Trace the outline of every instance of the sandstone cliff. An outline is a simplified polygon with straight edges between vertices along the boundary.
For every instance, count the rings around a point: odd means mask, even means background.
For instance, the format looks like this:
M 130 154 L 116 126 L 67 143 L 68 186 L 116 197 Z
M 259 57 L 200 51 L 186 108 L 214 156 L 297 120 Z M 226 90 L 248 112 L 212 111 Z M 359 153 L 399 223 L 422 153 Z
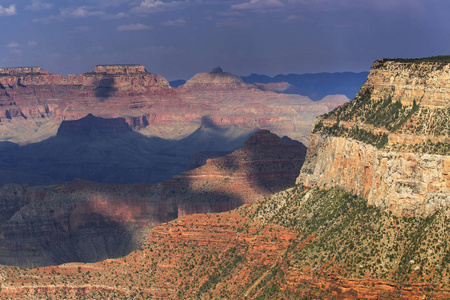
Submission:
M 306 186 L 324 188 L 339 187 L 365 198 L 372 204 L 389 209 L 399 215 L 429 215 L 450 204 L 450 133 L 449 129 L 450 93 L 450 65 L 448 57 L 411 60 L 382 60 L 374 62 L 366 83 L 362 86 L 361 91 L 354 100 L 317 119 L 310 139 L 311 143 L 306 162 L 296 182 Z

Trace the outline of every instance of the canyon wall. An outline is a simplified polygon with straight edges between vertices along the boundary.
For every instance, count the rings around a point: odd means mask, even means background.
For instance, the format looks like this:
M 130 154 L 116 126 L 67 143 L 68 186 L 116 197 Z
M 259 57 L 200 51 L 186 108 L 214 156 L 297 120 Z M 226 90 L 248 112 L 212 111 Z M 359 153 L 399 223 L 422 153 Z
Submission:
M 297 182 L 308 188 L 315 187 L 326 188 L 339 187 L 367 199 L 370 204 L 389 209 L 397 215 L 418 215 L 427 216 L 442 208 L 448 207 L 450 203 L 450 141 L 449 137 L 450 81 L 450 65 L 447 60 L 438 62 L 423 60 L 380 60 L 373 64 L 368 79 L 355 99 L 331 112 L 316 119 L 306 160 Z
M 371 204 L 391 210 L 397 215 L 431 215 L 437 210 L 446 207 L 450 204 L 450 156 L 402 152 L 382 151 L 373 146 L 352 139 L 314 134 L 311 138 L 308 157 L 297 181 L 307 187 L 317 187 L 327 189 L 338 187 L 351 192 L 366 199 Z
M 345 102 L 346 98 L 336 97 L 324 104 L 312 101 L 307 97 L 296 95 L 288 95 L 262 89 L 253 84 L 246 84 L 237 76 L 217 68 L 211 72 L 197 74 L 184 85 L 176 89 L 171 87 L 165 78 L 159 75 L 147 72 L 143 65 L 100 65 L 92 71 L 81 75 L 72 75 L 64 76 L 50 73 L 39 67 L 9 68 L 0 69 L 0 141 L 9 141 L 24 144 L 40 141 L 56 134 L 59 124 L 64 120 L 77 120 L 91 113 L 102 118 L 112 118 L 123 117 L 131 128 L 147 136 L 156 136 L 166 139 L 180 139 L 190 134 L 200 127 L 202 117 L 209 117 L 216 125 L 225 127 L 234 126 L 250 132 L 256 129 L 266 128 L 282 136 L 286 135 L 306 143 L 308 135 L 315 117 Z

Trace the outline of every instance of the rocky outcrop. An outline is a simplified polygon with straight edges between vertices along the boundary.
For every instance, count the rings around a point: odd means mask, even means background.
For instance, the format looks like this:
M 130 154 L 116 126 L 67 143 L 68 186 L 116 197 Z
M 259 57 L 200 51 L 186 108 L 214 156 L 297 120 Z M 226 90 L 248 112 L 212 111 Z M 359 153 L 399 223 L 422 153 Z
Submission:
M 0 76 L 6 76 L 35 75 L 47 75 L 51 74 L 48 71 L 44 70 L 40 67 L 30 66 L 32 67 L 18 67 L 4 68 L 0 68 Z
M 0 264 L 31 266 L 51 265 L 74 261 L 92 262 L 125 255 L 136 249 L 152 227 L 179 217 L 192 214 L 227 211 L 244 204 L 250 204 L 258 199 L 292 186 L 304 160 L 306 149 L 303 145 L 288 143 L 268 131 L 261 131 L 254 134 L 242 148 L 222 158 L 209 159 L 204 166 L 178 175 L 171 179 L 157 184 L 131 184 L 125 185 L 103 184 L 89 181 L 77 180 L 61 185 L 31 187 L 24 185 L 5 185 L 0 190 Z
M 411 216 L 416 215 L 428 216 L 441 209 L 450 206 L 450 147 L 448 133 L 448 110 L 450 106 L 450 87 L 449 83 L 450 57 L 438 57 L 413 60 L 379 60 L 374 63 L 366 83 L 362 86 L 360 94 L 352 101 L 317 119 L 313 133 L 310 137 L 311 142 L 306 161 L 297 182 L 309 188 L 314 187 L 326 188 L 339 187 L 365 198 L 371 204 L 389 209 L 397 215 Z
M 226 156 L 207 160 L 205 166 L 174 176 L 173 181 L 168 182 L 167 189 L 173 184 L 182 190 L 193 191 L 197 193 L 194 197 L 191 193 L 185 194 L 185 200 L 181 201 L 178 210 L 179 217 L 196 213 L 223 211 L 231 210 L 243 204 L 249 204 L 260 198 L 285 189 L 293 185 L 306 156 L 306 147 L 301 144 L 294 144 L 284 141 L 267 130 L 260 130 L 249 138 L 241 148 Z M 212 193 L 205 194 L 204 191 L 214 191 L 215 197 Z M 230 194 L 233 201 L 223 199 L 230 199 Z M 192 196 L 195 201 L 189 200 Z M 188 186 L 183 187 L 187 182 Z
M 140 65 L 129 65 L 97 65 L 94 69 L 94 70 L 86 74 L 100 74 L 117 75 L 121 74 L 128 75 L 132 75 L 136 74 L 139 75 L 144 75 L 148 72 L 147 71 L 144 66 Z
M 199 152 L 210 151 L 219 151 L 226 152 L 222 156 L 240 148 L 248 137 L 252 134 L 238 128 L 218 128 L 207 118 L 203 118 L 201 127 L 190 135 L 180 140 L 168 140 L 152 137 L 147 137 L 132 130 L 123 118 L 100 118 L 90 114 L 82 119 L 62 122 L 57 135 L 41 142 L 20 146 L 6 142 L 0 143 L 0 161 L 2 165 L 0 169 L 0 186 L 9 183 L 40 185 L 61 184 L 78 178 L 97 182 L 122 184 L 131 183 L 155 183 L 170 179 L 175 175 L 199 166 L 191 166 L 191 156 Z
M 200 214 L 187 216 L 161 225 L 153 229 L 146 242 L 139 249 L 122 258 L 105 260 L 94 264 L 74 263 L 34 269 L 19 269 L 5 266 L 0 269 L 0 297 L 21 298 L 109 298 L 220 299 L 299 299 L 303 298 L 324 299 L 447 299 L 449 294 L 447 253 L 444 248 L 434 241 L 434 228 L 429 222 L 419 223 L 416 229 L 413 222 L 395 218 L 377 209 L 366 211 L 360 200 L 336 190 L 325 192 L 316 190 L 304 192 L 294 188 L 258 202 L 226 213 Z M 422 253 L 434 253 L 421 261 L 415 250 L 416 245 L 420 245 Z M 384 266 L 388 264 L 396 266 L 386 273 Z M 435 220 L 447 223 L 444 218 L 439 217 Z M 403 279 L 395 278 L 400 273 Z M 436 262 L 441 266 L 437 271 Z M 444 238 L 449 237 L 446 230 Z M 427 231 L 432 234 L 420 234 Z
M 430 108 L 445 107 L 450 107 L 450 87 L 447 82 L 450 82 L 450 65 L 443 57 L 442 62 L 424 59 L 425 60 L 391 60 L 385 59 L 374 62 L 368 77 L 361 90 L 372 90 L 372 101 L 378 101 L 390 97 L 394 101 L 398 100 L 405 105 L 412 105 L 414 100 L 422 106 Z

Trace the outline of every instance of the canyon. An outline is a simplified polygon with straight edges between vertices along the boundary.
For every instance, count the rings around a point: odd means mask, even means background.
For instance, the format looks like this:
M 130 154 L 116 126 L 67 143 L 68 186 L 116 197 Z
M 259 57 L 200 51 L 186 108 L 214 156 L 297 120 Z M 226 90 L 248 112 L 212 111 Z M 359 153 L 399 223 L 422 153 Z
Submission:
M 163 221 L 150 231 L 139 248 L 126 256 L 93 263 L 73 263 L 39 268 L 20 268 L 0 266 L 0 297 L 27 298 L 106 298 L 129 297 L 133 298 L 200 299 L 299 299 L 446 299 L 450 298 L 449 217 L 449 124 L 449 88 L 450 56 L 419 59 L 385 59 L 374 62 L 366 82 L 355 99 L 315 119 L 306 156 L 304 147 L 298 148 L 300 172 L 288 162 L 295 161 L 295 152 L 288 151 L 282 162 L 265 163 L 264 157 L 278 156 L 279 143 L 296 144 L 292 140 L 276 138 L 267 131 L 261 131 L 249 138 L 241 149 L 222 158 L 208 159 L 199 154 L 194 161 L 207 164 L 156 185 L 160 191 L 166 183 L 171 187 L 188 180 L 189 192 L 173 214 L 174 219 Z M 190 93 L 197 88 L 205 89 L 204 82 L 219 80 L 222 75 L 212 73 L 200 75 L 189 84 Z M 241 193 L 227 201 L 209 201 L 211 189 L 219 200 L 223 194 Z M 237 90 L 243 84 L 234 76 L 225 82 Z M 281 174 L 288 174 L 295 186 L 284 185 Z M 236 163 L 247 171 L 242 173 L 234 167 Z M 113 210 L 132 213 L 134 209 Z M 4 186 L 12 189 L 12 195 L 17 186 Z M 277 147 L 257 146 L 265 143 Z M 4 200 L 4 208 L 12 204 Z M 117 220 L 125 216 L 113 216 Z M 43 187 L 26 188 L 39 190 Z M 67 184 L 77 185 L 78 181 Z
M 157 184 L 105 184 L 83 180 L 77 180 L 61 185 L 31 187 L 27 185 L 7 184 L 0 189 L 0 264 L 31 266 L 52 265 L 75 261 L 92 262 L 125 255 L 139 247 L 151 229 L 161 223 L 192 214 L 228 211 L 244 204 L 252 203 L 258 199 L 283 190 L 293 185 L 306 155 L 306 147 L 298 142 L 282 139 L 266 130 L 261 130 L 252 135 L 241 148 L 226 156 L 207 160 L 205 165 L 175 176 L 171 179 Z M 131 130 L 122 119 L 122 126 L 127 132 Z M 68 130 L 63 126 L 60 131 Z M 72 130 L 79 128 L 71 125 Z
M 155 183 L 170 179 L 174 176 L 192 168 L 192 157 L 207 154 L 214 156 L 218 152 L 227 154 L 241 147 L 246 139 L 253 133 L 237 128 L 225 128 L 216 126 L 206 117 L 202 118 L 200 127 L 187 137 L 177 140 L 168 140 L 155 137 L 147 137 L 133 130 L 126 122 L 124 118 L 100 118 L 90 114 L 78 120 L 66 121 L 62 122 L 55 136 L 42 141 L 21 146 L 10 142 L 0 142 L 0 185 L 11 183 L 17 183 L 33 185 L 61 184 L 76 179 L 82 179 L 105 183 L 125 184 L 136 183 Z

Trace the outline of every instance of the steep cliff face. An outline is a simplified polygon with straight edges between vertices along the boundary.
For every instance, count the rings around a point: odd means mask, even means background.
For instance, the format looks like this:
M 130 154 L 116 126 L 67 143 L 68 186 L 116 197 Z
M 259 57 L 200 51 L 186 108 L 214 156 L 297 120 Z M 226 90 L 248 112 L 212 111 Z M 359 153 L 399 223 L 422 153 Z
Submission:
M 431 215 L 437 210 L 446 207 L 450 204 L 450 156 L 411 153 L 407 152 L 382 151 L 373 146 L 352 139 L 314 134 L 311 138 L 308 157 L 297 181 L 307 187 L 316 187 L 328 189 L 334 187 L 342 188 L 366 199 L 371 204 L 391 210 L 397 215 Z
M 63 136 L 91 135 L 94 133 L 98 135 L 106 135 L 120 133 L 126 133 L 132 131 L 131 127 L 126 123 L 124 118 L 108 119 L 97 118 L 91 114 L 89 114 L 81 120 L 63 121 L 58 130 L 58 136 Z
M 172 97 L 173 91 L 166 79 L 159 75 L 147 72 L 143 66 L 135 65 L 115 65 L 113 66 L 97 66 L 93 71 L 80 75 L 72 75 L 64 76 L 56 74 L 51 74 L 39 67 L 17 68 L 0 69 L 0 139 L 22 143 L 36 142 L 55 135 L 59 125 L 64 120 L 70 120 L 79 119 L 90 113 L 106 117 L 126 117 L 131 127 L 139 129 L 146 121 L 144 116 L 135 109 L 155 106 L 156 110 L 163 111 L 169 106 L 177 108 L 186 108 L 188 105 L 178 98 Z
M 449 84 L 450 78 L 450 65 L 443 57 L 442 61 L 437 58 L 428 60 L 378 60 L 373 64 L 367 80 L 362 86 L 362 90 L 372 90 L 372 95 L 371 99 L 375 101 L 391 97 L 393 101 L 399 101 L 405 105 L 412 105 L 415 99 L 423 107 L 431 108 L 450 107 L 450 88 Z
M 305 164 L 296 182 L 308 187 L 319 187 L 324 188 L 339 187 L 365 198 L 372 204 L 389 209 L 399 215 L 429 215 L 450 204 L 450 137 L 449 133 L 450 91 L 450 57 L 435 58 L 415 60 L 382 60 L 374 62 L 367 81 L 362 87 L 358 96 L 352 101 L 317 119 L 310 139 L 311 143 Z

